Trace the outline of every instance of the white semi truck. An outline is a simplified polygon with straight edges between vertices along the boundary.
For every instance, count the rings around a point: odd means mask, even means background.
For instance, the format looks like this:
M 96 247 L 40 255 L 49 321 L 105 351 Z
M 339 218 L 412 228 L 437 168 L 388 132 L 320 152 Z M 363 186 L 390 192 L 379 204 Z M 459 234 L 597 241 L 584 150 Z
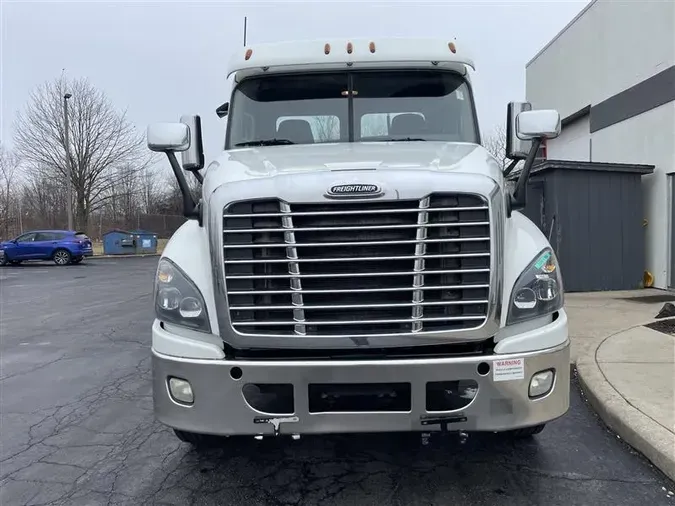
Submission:
M 237 51 L 230 64 L 231 98 L 215 112 L 228 119 L 223 152 L 204 169 L 200 116 L 182 116 L 180 122 L 151 124 L 146 132 L 149 149 L 166 153 L 182 191 L 187 222 L 176 231 L 160 257 L 155 284 L 155 318 L 152 330 L 154 408 L 157 419 L 174 429 L 180 439 L 195 444 L 211 442 L 213 436 L 265 436 L 418 430 L 426 439 L 431 433 L 486 431 L 529 437 L 568 411 L 570 382 L 568 325 L 563 303 L 563 284 L 555 253 L 541 231 L 523 215 L 528 177 L 541 142 L 560 134 L 560 115 L 554 110 L 533 110 L 528 102 L 507 105 L 507 156 L 513 161 L 506 170 L 482 147 L 469 71 L 475 64 L 456 41 L 385 38 L 288 42 L 250 46 Z M 199 181 L 202 193 L 195 199 L 184 177 L 190 171 Z M 507 189 L 505 173 L 522 164 L 515 187 Z

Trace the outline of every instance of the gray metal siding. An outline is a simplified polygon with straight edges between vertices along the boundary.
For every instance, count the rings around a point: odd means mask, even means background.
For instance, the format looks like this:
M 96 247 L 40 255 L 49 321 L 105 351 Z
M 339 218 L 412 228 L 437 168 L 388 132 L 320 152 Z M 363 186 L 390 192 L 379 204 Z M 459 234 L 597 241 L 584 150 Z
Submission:
M 617 165 L 611 169 L 605 164 L 596 164 L 598 169 L 592 170 L 592 164 L 576 164 L 572 162 L 553 162 L 552 166 L 533 175 L 528 186 L 528 201 L 524 214 L 533 221 L 548 238 L 559 259 L 565 287 L 569 292 L 631 289 L 640 288 L 645 266 L 645 230 L 643 226 L 643 208 L 641 182 L 641 175 L 646 169 L 642 167 L 633 167 L 633 172 L 629 171 L 630 167 Z
M 592 133 L 643 113 L 675 100 L 675 64 L 667 69 L 595 105 L 590 108 L 590 132 Z
M 559 223 L 560 219 L 559 204 L 559 200 L 556 196 L 556 182 L 560 177 L 558 173 L 554 172 L 548 180 L 545 186 L 546 191 L 545 195 L 550 197 L 545 199 L 544 206 L 545 220 L 545 228 L 543 231 L 557 256 L 561 241 Z
M 557 247 L 566 289 L 570 291 L 620 290 L 640 287 L 645 263 L 642 199 L 639 174 L 621 173 L 605 173 L 593 171 L 568 171 L 556 174 L 556 194 L 560 218 L 558 223 L 560 243 Z

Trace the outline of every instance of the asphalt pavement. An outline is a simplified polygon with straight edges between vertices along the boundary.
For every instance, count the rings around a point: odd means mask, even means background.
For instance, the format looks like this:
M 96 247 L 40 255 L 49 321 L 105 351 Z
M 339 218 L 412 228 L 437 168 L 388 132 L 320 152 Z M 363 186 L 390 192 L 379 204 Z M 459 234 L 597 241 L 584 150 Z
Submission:
M 34 505 L 291 505 L 559 505 L 674 505 L 675 486 L 602 424 L 582 397 L 574 379 L 570 411 L 530 441 L 513 442 L 494 435 L 472 436 L 464 443 L 453 437 L 441 438 L 424 447 L 415 435 L 342 436 L 268 440 L 232 439 L 219 448 L 198 453 L 153 419 L 149 359 L 152 285 L 157 258 L 94 260 L 78 266 L 58 267 L 49 263 L 0 268 L 0 502 L 3 506 Z

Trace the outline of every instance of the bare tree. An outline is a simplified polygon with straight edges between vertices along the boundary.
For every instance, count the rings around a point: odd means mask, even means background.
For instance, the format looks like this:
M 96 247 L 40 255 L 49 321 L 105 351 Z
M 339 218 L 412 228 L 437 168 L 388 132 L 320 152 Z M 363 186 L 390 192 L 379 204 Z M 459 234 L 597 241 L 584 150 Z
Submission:
M 337 116 L 318 116 L 313 118 L 313 126 L 316 133 L 316 142 L 329 142 L 339 140 L 340 136 L 339 122 Z
M 25 218 L 25 227 L 29 229 L 34 228 L 62 228 L 66 221 L 66 214 L 63 204 L 66 200 L 65 180 L 49 177 L 47 169 L 40 169 L 26 178 L 21 194 L 22 214 Z
M 503 170 L 510 162 L 506 155 L 506 132 L 503 125 L 497 125 L 492 132 L 484 137 L 483 141 L 483 145 L 487 151 L 495 157 Z
M 9 237 L 12 223 L 18 215 L 18 211 L 17 206 L 19 197 L 18 194 L 18 180 L 20 163 L 18 158 L 15 153 L 6 149 L 0 143 L 0 221 L 5 238 Z
M 389 124 L 393 115 L 385 113 L 379 114 L 370 114 L 363 117 L 361 125 L 361 137 L 368 137 L 385 136 L 389 135 Z
M 91 213 L 102 207 L 107 199 L 112 197 L 117 167 L 130 166 L 141 172 L 150 161 L 151 157 L 144 145 L 144 138 L 127 119 L 125 111 L 117 110 L 104 93 L 93 86 L 85 79 L 68 80 L 63 77 L 45 83 L 32 92 L 25 110 L 17 116 L 15 142 L 17 150 L 35 178 L 42 181 L 45 177 L 64 181 L 67 175 L 64 122 L 63 98 L 65 93 L 72 93 L 72 98 L 69 104 L 71 182 L 75 197 L 75 221 L 78 228 L 87 229 Z
M 140 201 L 141 210 L 147 214 L 154 214 L 159 212 L 165 192 L 162 188 L 159 180 L 157 170 L 152 167 L 147 167 L 140 176 L 140 186 L 141 190 Z

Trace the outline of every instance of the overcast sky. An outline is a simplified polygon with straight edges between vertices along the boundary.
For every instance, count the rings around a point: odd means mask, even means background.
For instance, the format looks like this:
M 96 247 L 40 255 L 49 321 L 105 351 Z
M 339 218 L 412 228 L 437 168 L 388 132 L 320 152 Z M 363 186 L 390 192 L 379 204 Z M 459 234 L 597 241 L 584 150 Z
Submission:
M 182 113 L 196 113 L 202 116 L 207 160 L 217 154 L 223 142 L 224 129 L 213 110 L 228 98 L 229 86 L 225 77 L 226 65 L 232 52 L 242 47 L 243 17 L 248 16 L 248 44 L 280 40 L 331 37 L 426 36 L 458 39 L 456 43 L 469 47 L 478 68 L 473 75 L 475 95 L 482 132 L 488 132 L 504 120 L 507 101 L 525 99 L 525 64 L 589 2 L 572 0 L 515 2 L 509 1 L 394 1 L 378 2 L 328 1 L 298 2 L 286 1 L 237 3 L 222 0 L 209 2 L 91 1 L 45 1 L 41 2 L 1 0 L 1 14 L 0 139 L 10 147 L 15 113 L 24 106 L 31 89 L 60 75 L 63 69 L 69 77 L 86 77 L 97 87 L 105 91 L 116 105 L 127 109 L 130 120 L 143 130 L 153 121 L 176 121 Z

